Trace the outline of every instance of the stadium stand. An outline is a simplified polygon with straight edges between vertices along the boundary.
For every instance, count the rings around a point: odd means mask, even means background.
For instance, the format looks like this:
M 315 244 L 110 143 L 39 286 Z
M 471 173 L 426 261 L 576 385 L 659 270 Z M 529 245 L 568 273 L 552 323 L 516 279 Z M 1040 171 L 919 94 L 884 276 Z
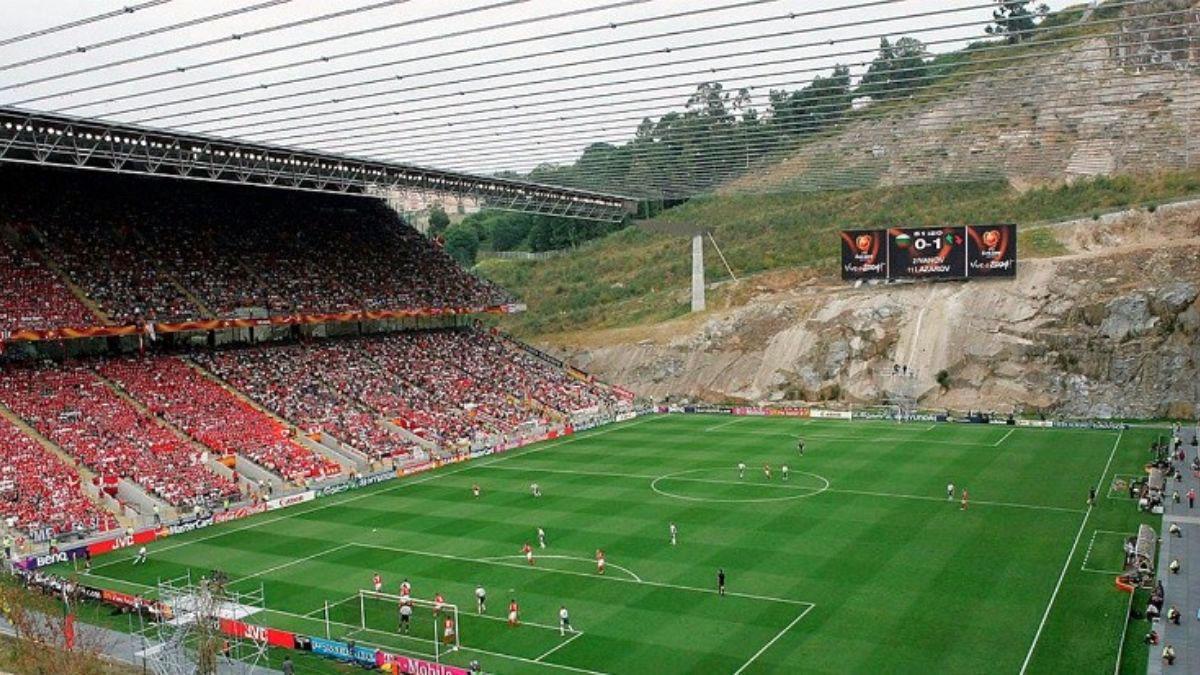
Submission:
M 513 301 L 505 292 L 458 267 L 443 251 L 400 220 L 398 216 L 379 201 L 334 195 L 245 190 L 231 186 L 48 171 L 27 173 L 0 168 L 0 195 L 13 207 L 0 217 L 0 227 L 18 231 L 26 241 L 42 245 L 50 258 L 118 325 L 146 321 L 173 322 L 236 317 L 241 309 L 261 309 L 273 316 L 368 311 L 467 311 L 499 306 Z M 50 328 L 59 319 L 51 315 L 37 325 Z M 22 316 L 18 304 L 0 314 Z
M 8 420 L 0 417 L 0 518 L 13 529 L 30 534 L 50 527 L 56 535 L 109 530 L 116 526 L 115 519 L 87 498 L 81 489 L 79 474 L 58 457 L 24 434 Z
M 504 344 L 502 340 L 477 330 L 435 330 L 381 335 L 345 340 L 330 340 L 299 345 L 269 346 L 196 354 L 196 360 L 275 413 L 310 432 L 322 431 L 369 455 L 380 457 L 412 452 L 413 445 L 385 426 L 383 420 L 392 420 L 421 437 L 444 447 L 474 441 L 499 433 L 511 433 L 525 422 L 547 422 L 547 415 L 563 415 L 613 402 L 611 395 Z
M 289 438 L 289 429 L 238 398 L 178 358 L 170 357 L 151 358 L 110 360 L 100 364 L 98 371 L 148 408 L 220 455 L 239 454 L 287 480 L 300 483 L 338 474 L 341 470 L 337 464 L 310 451 Z
M 326 381 L 334 370 L 354 367 L 324 343 L 271 346 L 195 354 L 196 360 L 273 413 L 292 422 L 308 433 L 326 433 L 356 450 L 373 458 L 400 458 L 411 454 L 416 448 L 412 442 L 387 428 L 375 412 L 364 409 L 329 386 Z M 358 377 L 371 377 L 370 373 L 357 372 Z
M 37 430 L 102 478 L 114 476 L 131 480 L 153 495 L 174 506 L 212 505 L 227 498 L 236 498 L 240 491 L 234 483 L 208 470 L 201 461 L 200 452 L 121 398 L 92 372 L 82 367 L 7 368 L 0 374 L 0 400 Z
M 37 330 L 47 330 L 64 327 L 90 326 L 97 323 L 97 319 L 87 307 L 75 297 L 61 279 L 39 262 L 37 258 L 28 252 L 19 251 L 0 238 L 0 333 L 13 331 L 22 328 Z

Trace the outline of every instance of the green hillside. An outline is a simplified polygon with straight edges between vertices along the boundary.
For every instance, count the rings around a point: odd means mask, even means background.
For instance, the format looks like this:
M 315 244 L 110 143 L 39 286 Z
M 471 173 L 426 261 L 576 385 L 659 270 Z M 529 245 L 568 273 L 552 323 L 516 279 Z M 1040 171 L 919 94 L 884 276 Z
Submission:
M 793 267 L 831 282 L 836 280 L 837 230 L 866 226 L 1014 222 L 1024 226 L 1019 244 L 1022 257 L 1052 256 L 1064 250 L 1048 230 L 1035 225 L 1137 206 L 1153 208 L 1156 204 L 1200 193 L 1200 170 L 1086 180 L 1066 185 L 1019 191 L 1002 181 L 938 184 L 842 191 L 756 195 L 714 196 L 690 201 L 650 221 L 597 239 L 562 257 L 539 262 L 487 260 L 477 270 L 513 292 L 529 305 L 527 313 L 505 318 L 505 328 L 525 336 L 595 328 L 620 327 L 672 318 L 688 312 L 689 246 L 684 237 L 659 233 L 677 224 L 699 225 L 711 231 L 738 277 Z M 709 253 L 706 258 L 709 281 L 729 278 L 718 257 Z

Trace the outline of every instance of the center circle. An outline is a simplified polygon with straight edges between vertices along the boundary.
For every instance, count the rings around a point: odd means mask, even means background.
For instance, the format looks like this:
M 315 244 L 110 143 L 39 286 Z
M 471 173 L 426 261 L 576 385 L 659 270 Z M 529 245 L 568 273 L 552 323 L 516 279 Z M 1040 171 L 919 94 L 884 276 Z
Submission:
M 755 503 L 789 501 L 814 496 L 829 489 L 830 481 L 819 474 L 802 471 L 790 471 L 792 477 L 802 476 L 808 478 L 811 486 L 800 485 L 779 479 L 765 482 L 755 474 L 756 478 L 746 479 L 729 478 L 727 479 L 694 477 L 701 473 L 729 475 L 732 469 L 703 468 L 680 471 L 659 476 L 651 480 L 650 487 L 654 492 L 663 496 L 690 501 L 720 503 Z M 719 486 L 739 486 L 757 491 L 783 493 L 772 496 L 758 497 L 722 497 L 696 496 L 671 490 L 669 486 L 672 480 L 683 483 L 708 484 Z

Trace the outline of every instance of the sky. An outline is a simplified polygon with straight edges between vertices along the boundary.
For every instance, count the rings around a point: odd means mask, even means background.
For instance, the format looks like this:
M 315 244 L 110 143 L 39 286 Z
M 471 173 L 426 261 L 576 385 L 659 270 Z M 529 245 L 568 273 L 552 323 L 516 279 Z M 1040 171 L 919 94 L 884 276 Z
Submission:
M 0 105 L 69 114 L 476 173 L 525 172 L 539 164 L 571 162 L 589 143 L 628 141 L 640 120 L 680 109 L 698 83 L 717 80 L 728 89 L 751 88 L 751 105 L 763 109 L 769 89 L 797 89 L 842 62 L 858 76 L 877 52 L 880 37 L 917 36 L 935 53 L 953 50 L 982 37 L 993 12 L 991 0 L 330 0 L 55 0 L 6 3 L 0 34 Z M 136 11 L 24 39 L 27 34 L 128 7 Z M 1079 2 L 1049 1 L 1054 10 Z

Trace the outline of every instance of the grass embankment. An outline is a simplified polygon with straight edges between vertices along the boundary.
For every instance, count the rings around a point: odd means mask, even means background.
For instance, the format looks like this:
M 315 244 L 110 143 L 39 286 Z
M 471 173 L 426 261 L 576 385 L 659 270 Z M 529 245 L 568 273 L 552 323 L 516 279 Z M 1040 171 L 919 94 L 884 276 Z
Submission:
M 690 276 L 689 244 L 681 237 L 648 231 L 680 222 L 710 229 L 738 277 L 791 267 L 832 282 L 836 280 L 839 229 L 867 227 L 1013 222 L 1024 226 L 1018 245 L 1022 258 L 1058 255 L 1067 250 L 1047 229 L 1029 226 L 1138 206 L 1146 207 L 1200 193 L 1200 171 L 1094 179 L 1067 185 L 1019 191 L 1002 181 L 990 181 L 837 191 L 697 198 L 639 227 L 623 230 L 591 243 L 563 257 L 545 261 L 486 260 L 477 269 L 527 302 L 528 312 L 505 319 L 505 328 L 526 336 L 585 329 L 620 327 L 668 319 L 687 313 Z M 709 250 L 705 260 L 709 281 L 729 278 L 719 258 Z

